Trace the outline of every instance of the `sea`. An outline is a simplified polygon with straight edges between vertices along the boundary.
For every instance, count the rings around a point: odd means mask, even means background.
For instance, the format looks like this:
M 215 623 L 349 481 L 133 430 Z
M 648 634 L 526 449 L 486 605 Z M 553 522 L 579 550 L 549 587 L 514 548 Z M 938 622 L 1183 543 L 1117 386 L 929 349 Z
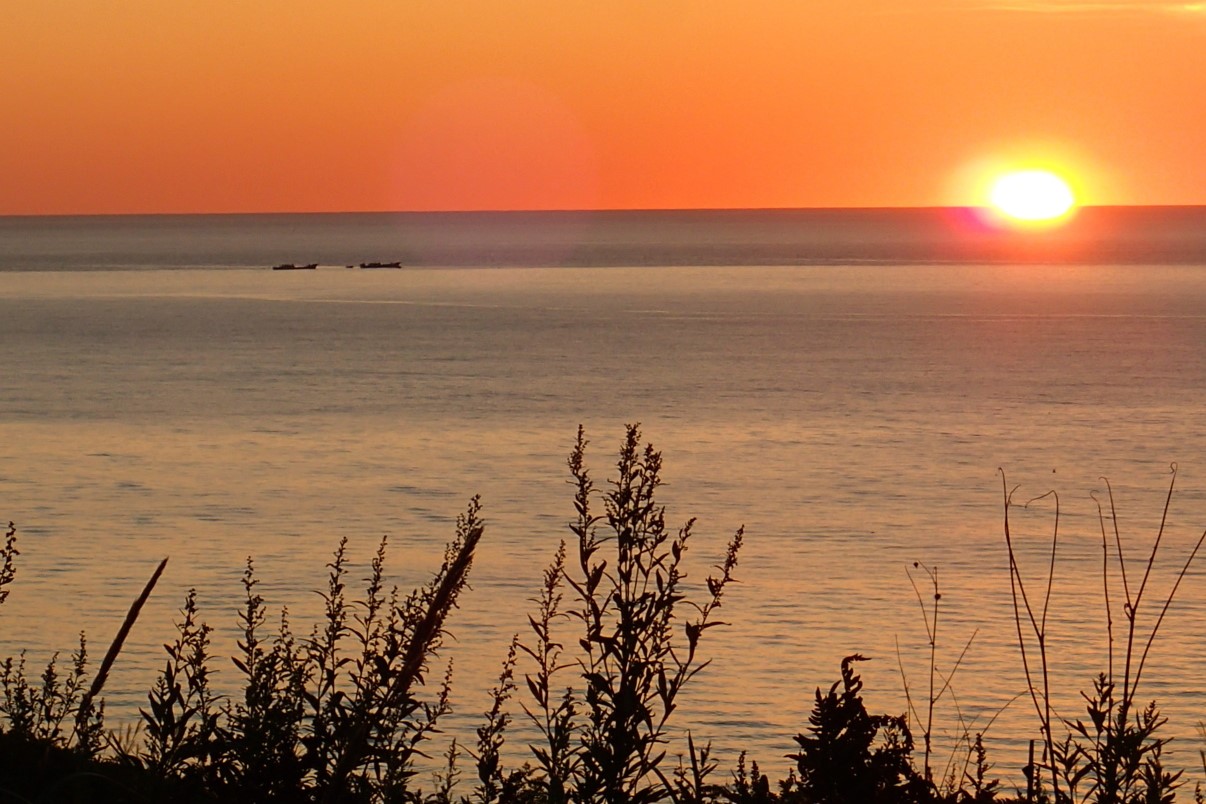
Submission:
M 0 656 L 23 657 L 33 677 L 55 656 L 65 665 L 84 632 L 94 668 L 159 560 L 170 560 L 105 686 L 107 724 L 118 732 L 135 728 L 190 589 L 212 631 L 215 691 L 235 696 L 240 674 L 231 662 L 249 560 L 267 604 L 304 636 L 320 618 L 328 561 L 346 538 L 351 592 L 360 587 L 382 537 L 387 537 L 387 579 L 406 591 L 428 580 L 471 497 L 480 494 L 487 530 L 428 687 L 452 664 L 452 708 L 427 751 L 437 760 L 452 740 L 471 748 L 513 635 L 527 641 L 543 574 L 575 516 L 566 460 L 582 425 L 595 482 L 604 490 L 628 424 L 663 453 L 661 500 L 672 527 L 696 519 L 686 559 L 688 592 L 698 598 L 736 529 L 746 532 L 736 578 L 699 650 L 710 663 L 687 687 L 669 723 L 669 756 L 710 741 L 723 779 L 743 751 L 774 779 L 785 775 L 818 693 L 837 681 L 842 658 L 856 654 L 870 711 L 908 715 L 918 741 L 929 722 L 935 776 L 963 772 L 966 735 L 983 734 L 995 777 L 1016 788 L 1039 725 L 1021 656 L 1005 531 L 1006 512 L 1021 579 L 1045 636 L 1053 710 L 1068 721 L 1085 718 L 1081 694 L 1110 663 L 1121 673 L 1133 610 L 1135 665 L 1157 627 L 1143 665 L 1138 700 L 1159 702 L 1168 764 L 1202 780 L 1206 697 L 1206 555 L 1186 564 L 1206 524 L 1206 208 L 1086 208 L 1061 227 L 1013 230 L 968 209 L 675 211 L 39 217 L 0 217 L 0 518 L 17 525 L 17 575 L 0 610 Z M 521 763 L 535 734 L 519 705 L 529 667 L 520 659 L 509 757 Z M 1023 611 L 1020 631 L 1037 674 L 1034 629 Z M 574 622 L 563 621 L 560 638 L 575 646 Z

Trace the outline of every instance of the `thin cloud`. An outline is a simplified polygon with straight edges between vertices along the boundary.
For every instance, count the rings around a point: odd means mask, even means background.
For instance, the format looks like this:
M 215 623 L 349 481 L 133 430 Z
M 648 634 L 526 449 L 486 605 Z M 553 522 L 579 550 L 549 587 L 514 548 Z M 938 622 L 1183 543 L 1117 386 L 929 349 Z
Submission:
M 1113 13 L 1130 13 L 1188 15 L 1199 15 L 1206 16 L 1206 2 L 1136 2 L 1132 0 L 1121 0 L 1114 2 L 1099 0 L 1086 1 L 1080 0 L 986 0 L 971 4 L 985 9 L 1029 13 L 1086 13 L 1090 14 Z
M 1199 0 L 1192 2 L 1168 2 L 1161 0 L 937 0 L 912 3 L 897 3 L 883 7 L 879 13 L 908 15 L 915 13 L 985 11 L 1034 14 L 1133 15 L 1153 15 L 1206 18 L 1206 3 Z

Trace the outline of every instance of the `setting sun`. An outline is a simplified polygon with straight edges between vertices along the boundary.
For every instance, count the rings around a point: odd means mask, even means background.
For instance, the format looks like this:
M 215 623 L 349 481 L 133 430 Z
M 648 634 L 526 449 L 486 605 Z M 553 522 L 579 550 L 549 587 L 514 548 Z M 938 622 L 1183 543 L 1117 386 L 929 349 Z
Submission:
M 1053 173 L 1045 170 L 1025 170 L 1008 173 L 997 179 L 993 185 L 990 195 L 991 204 L 1003 214 L 1016 220 L 1033 222 L 1054 221 L 1068 214 L 1075 204 L 1075 197 L 1067 182 Z

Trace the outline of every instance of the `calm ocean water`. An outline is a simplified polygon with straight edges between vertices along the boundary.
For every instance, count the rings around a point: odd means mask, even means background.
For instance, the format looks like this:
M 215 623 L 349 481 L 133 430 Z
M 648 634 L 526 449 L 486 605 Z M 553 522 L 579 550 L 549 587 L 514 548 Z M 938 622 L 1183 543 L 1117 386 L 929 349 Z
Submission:
M 1105 658 L 1098 513 L 1090 494 L 1111 479 L 1129 552 L 1137 567 L 1158 525 L 1173 461 L 1181 467 L 1152 593 L 1162 596 L 1206 522 L 1206 210 L 1086 210 L 1070 229 L 1020 239 L 985 230 L 966 214 L 944 211 L 281 216 L 0 219 L 0 515 L 20 526 L 20 575 L 0 613 L 0 656 L 26 649 L 34 666 L 72 649 L 82 628 L 99 654 L 159 558 L 172 561 L 106 689 L 111 726 L 134 721 L 185 592 L 195 586 L 220 651 L 230 649 L 245 558 L 253 556 L 269 603 L 288 606 L 298 632 L 315 618 L 329 553 L 345 535 L 360 578 L 381 535 L 390 534 L 392 579 L 406 587 L 426 579 L 469 496 L 482 494 L 489 525 L 465 604 L 451 624 L 455 711 L 446 731 L 469 742 L 512 634 L 523 631 L 545 567 L 574 512 L 564 463 L 579 423 L 587 426 L 596 478 L 606 478 L 626 422 L 637 422 L 665 455 L 665 499 L 672 522 L 699 517 L 692 578 L 700 583 L 738 525 L 748 532 L 737 586 L 704 648 L 714 659 L 682 706 L 680 723 L 731 763 L 740 748 L 781 774 L 819 686 L 836 680 L 840 658 L 857 651 L 874 659 L 862 667 L 870 707 L 903 712 L 902 667 L 916 698 L 927 684 L 928 640 L 909 577 L 915 561 L 937 568 L 942 594 L 937 661 L 947 671 L 976 634 L 935 717 L 941 735 L 984 729 L 999 775 L 1018 783 L 1025 741 L 1039 734 L 1023 690 L 1002 536 L 1002 467 L 1019 501 L 1058 489 L 1062 516 L 1050 640 L 1059 711 L 1070 717 Z M 1146 693 L 1169 715 L 1174 763 L 1198 766 L 1197 722 L 1206 718 L 1206 563 L 1191 568 L 1144 675 Z M 1054 516 L 1049 502 L 1013 512 L 1028 577 L 1040 582 Z M 399 259 L 405 270 L 347 270 L 345 264 Z M 238 671 L 222 661 L 215 684 L 233 693 Z M 270 272 L 279 262 L 320 262 L 318 271 Z

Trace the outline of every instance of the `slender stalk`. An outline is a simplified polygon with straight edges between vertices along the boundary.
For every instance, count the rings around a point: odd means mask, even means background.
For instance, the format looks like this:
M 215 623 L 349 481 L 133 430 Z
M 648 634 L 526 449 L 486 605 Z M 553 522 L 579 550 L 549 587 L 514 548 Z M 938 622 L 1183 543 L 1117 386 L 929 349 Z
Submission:
M 1045 743 L 1045 756 L 1050 765 L 1053 793 L 1058 802 L 1061 796 L 1058 777 L 1054 770 L 1055 745 L 1051 722 L 1048 660 L 1046 650 L 1046 601 L 1041 619 L 1036 617 L 1028 597 L 1018 564 L 1009 521 L 1009 510 L 1012 504 L 1012 491 L 1007 487 L 1003 468 L 1001 472 L 1004 504 L 1004 530 L 1009 562 L 1011 589 L 1015 618 L 1015 623 L 1027 686 L 1038 716 Z M 1044 701 L 1040 704 L 1034 682 L 1034 677 L 1027 651 L 1022 624 L 1022 613 L 1023 609 L 1036 637 L 1042 678 Z M 1051 591 L 1055 552 L 1053 547 L 1048 579 L 1047 602 Z M 1057 509 L 1056 531 L 1052 542 L 1058 540 L 1058 497 L 1056 497 Z
M 926 722 L 924 734 L 924 777 L 927 782 L 932 782 L 932 773 L 930 763 L 932 751 L 932 736 L 933 714 L 935 706 L 936 651 L 940 594 L 938 580 L 938 567 L 931 568 L 919 562 L 914 562 L 914 567 L 924 570 L 929 577 L 933 587 L 932 604 L 932 613 L 927 612 L 922 596 L 911 574 L 906 571 L 922 612 L 930 648 L 929 663 L 929 685 Z
M 899 644 L 898 637 L 895 641 L 895 646 L 898 669 L 902 680 L 902 684 L 906 700 L 906 704 L 907 710 L 915 722 L 920 722 L 920 717 L 913 702 L 910 687 L 904 667 Z
M 1055 569 L 1056 553 L 1059 535 L 1060 511 L 1060 502 L 1058 494 L 1052 491 L 1055 502 L 1055 519 L 1053 527 L 1052 542 L 1048 574 L 1047 587 L 1041 617 L 1042 627 L 1038 636 L 1041 659 L 1045 713 L 1044 721 L 1048 732 L 1049 751 L 1048 758 L 1054 767 L 1054 739 L 1051 729 L 1052 720 L 1049 664 L 1046 645 L 1047 632 L 1046 627 Z M 1052 779 L 1053 791 L 1058 802 L 1060 794 L 1058 783 L 1053 767 Z M 1037 500 L 1048 495 L 1042 495 Z
M 80 733 L 92 711 L 93 702 L 103 689 L 110 671 L 143 607 L 164 571 L 169 560 L 166 556 L 159 564 L 139 595 L 132 604 L 123 622 L 103 659 L 92 684 L 81 700 L 78 708 L 72 736 L 72 740 Z
M 1139 664 L 1134 677 L 1133 687 L 1137 689 L 1148 656 L 1157 634 L 1161 627 L 1164 618 L 1188 570 L 1206 539 L 1206 531 L 1203 531 L 1185 562 L 1165 600 L 1164 604 L 1150 634 L 1140 658 Z
M 932 781 L 931 777 L 930 758 L 932 750 L 932 736 L 933 714 L 935 703 L 934 691 L 935 681 L 936 650 L 940 593 L 938 591 L 937 567 L 934 567 L 932 578 L 934 587 L 932 625 L 930 645 L 929 686 L 929 698 L 927 710 L 927 721 L 925 739 L 925 753 L 924 770 L 926 781 Z
M 1094 493 L 1089 494 L 1097 506 L 1102 540 L 1103 563 L 1102 568 L 1102 579 L 1104 603 L 1106 619 L 1107 643 L 1107 678 L 1113 681 L 1113 628 L 1112 607 L 1109 583 L 1109 546 L 1106 531 L 1104 514 L 1101 503 Z M 1111 507 L 1113 502 L 1111 494 Z

